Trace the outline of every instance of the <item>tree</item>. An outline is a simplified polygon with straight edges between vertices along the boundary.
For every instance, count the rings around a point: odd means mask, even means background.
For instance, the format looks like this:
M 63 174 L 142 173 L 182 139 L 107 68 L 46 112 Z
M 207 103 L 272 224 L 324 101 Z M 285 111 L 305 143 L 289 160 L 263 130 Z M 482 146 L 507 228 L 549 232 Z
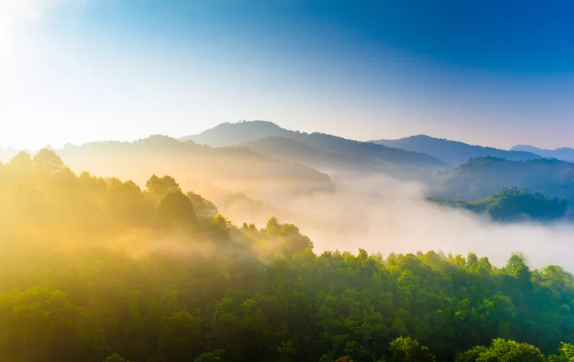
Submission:
M 103 360 L 103 362 L 126 362 L 119 354 L 115 353 L 112 354 L 112 355 Z
M 23 292 L 16 290 L 0 295 L 0 350 L 11 359 L 24 361 L 41 360 L 53 360 L 74 362 L 78 360 L 77 347 L 80 343 L 84 331 L 80 330 L 85 318 L 81 309 L 70 302 L 67 295 L 61 291 L 47 288 L 33 287 Z
M 49 172 L 53 172 L 59 169 L 65 165 L 60 157 L 60 156 L 53 151 L 48 149 L 42 149 L 34 156 L 33 161 L 38 166 L 43 170 L 45 170 Z
M 180 311 L 163 318 L 161 325 L 161 329 L 157 351 L 154 360 L 158 361 L 173 362 L 186 362 L 194 360 L 201 352 L 202 338 L 200 327 L 201 320 L 185 311 Z
M 192 222 L 195 218 L 195 214 L 194 210 L 193 205 L 189 199 L 180 191 L 176 191 L 168 193 L 160 202 L 159 209 L 161 214 L 165 219 L 174 221 L 187 222 Z
M 216 217 L 218 214 L 218 210 L 216 206 L 210 201 L 204 198 L 200 195 L 190 191 L 186 195 L 192 203 L 195 211 L 197 215 L 207 217 Z
M 563 343 L 562 341 L 559 351 L 559 355 L 552 355 L 548 357 L 548 362 L 574 362 L 574 345 L 573 345 L 569 343 Z
M 431 354 L 429 348 L 425 346 L 420 346 L 417 340 L 413 339 L 410 337 L 399 337 L 390 343 L 390 347 L 389 349 L 391 356 L 391 362 L 434 362 L 435 358 L 433 354 Z
M 212 352 L 205 353 L 194 359 L 194 362 L 216 362 L 223 361 L 226 354 L 226 351 L 222 349 L 219 349 Z
M 30 154 L 24 151 L 21 151 L 12 158 L 7 165 L 19 175 L 21 176 L 27 174 L 31 173 L 33 166 L 33 162 Z
M 476 347 L 462 354 L 457 358 L 457 362 L 544 362 L 545 358 L 539 349 L 531 345 L 524 343 L 518 343 L 514 341 L 499 338 L 494 340 L 489 348 L 481 347 Z
M 147 202 L 138 185 L 131 181 L 124 182 L 112 180 L 105 195 L 103 205 L 103 209 L 109 217 L 117 223 L 124 223 L 130 225 L 147 225 L 150 221 L 152 205 Z
M 475 346 L 469 350 L 462 353 L 457 356 L 456 361 L 457 362 L 476 362 L 476 361 L 480 355 L 488 351 L 488 347 L 480 346 Z
M 179 185 L 173 177 L 167 175 L 160 178 L 154 174 L 150 178 L 146 183 L 146 187 L 145 191 L 155 202 L 159 202 L 167 196 L 168 194 L 173 193 L 181 192 L 181 189 Z

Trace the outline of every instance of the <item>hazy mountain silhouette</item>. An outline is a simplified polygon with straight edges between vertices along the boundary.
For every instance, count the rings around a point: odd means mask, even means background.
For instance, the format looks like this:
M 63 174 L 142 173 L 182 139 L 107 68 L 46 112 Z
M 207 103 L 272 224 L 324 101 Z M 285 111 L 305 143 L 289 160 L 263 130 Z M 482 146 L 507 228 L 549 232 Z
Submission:
M 517 161 L 542 158 L 541 156 L 535 153 L 520 151 L 510 151 L 488 147 L 484 147 L 476 145 L 471 145 L 461 142 L 436 138 L 424 135 L 418 135 L 395 140 L 375 140 L 371 142 L 410 151 L 424 153 L 435 157 L 453 166 L 457 166 L 466 162 L 472 158 L 483 157 L 497 157 Z
M 459 167 L 441 172 L 437 175 L 435 184 L 432 191 L 432 195 L 453 199 L 462 199 L 468 201 L 481 199 L 493 194 L 504 188 L 514 187 L 528 190 L 532 192 L 540 192 L 553 197 L 565 198 L 569 201 L 574 201 L 574 164 L 554 159 L 540 159 L 524 161 L 511 161 L 499 158 L 488 157 L 473 159 Z
M 565 147 L 553 150 L 543 149 L 527 145 L 518 145 L 511 148 L 511 150 L 518 151 L 524 151 L 529 152 L 548 158 L 556 158 L 556 159 L 570 162 L 574 162 L 574 149 Z
M 79 146 L 67 145 L 61 150 L 56 150 L 74 171 L 80 172 L 85 169 L 96 174 L 104 176 L 115 176 L 125 179 L 132 179 L 141 185 L 152 174 L 169 174 L 182 182 L 206 180 L 233 190 L 250 191 L 254 190 L 258 193 L 272 192 L 286 189 L 302 191 L 329 188 L 332 182 L 327 175 L 307 166 L 294 162 L 276 159 L 259 154 L 245 147 L 228 147 L 214 148 L 197 144 L 191 141 L 179 141 L 173 138 L 158 135 L 133 142 L 118 142 L 114 141 L 89 143 Z
M 249 147 L 263 154 L 280 155 L 284 158 L 316 165 L 318 158 L 339 165 L 349 162 L 354 162 L 360 164 L 364 168 L 375 170 L 381 166 L 392 167 L 398 166 L 431 168 L 446 166 L 443 162 L 434 157 L 424 154 L 402 150 L 372 143 L 356 141 L 321 133 L 305 133 L 287 130 L 280 127 L 273 123 L 264 121 L 249 121 L 251 122 L 228 123 L 221 124 L 197 135 L 185 137 L 182 140 L 191 140 L 197 143 L 215 146 L 224 146 L 249 144 Z M 259 142 L 251 143 L 267 137 L 275 137 Z M 284 139 L 289 139 L 296 142 L 289 142 Z

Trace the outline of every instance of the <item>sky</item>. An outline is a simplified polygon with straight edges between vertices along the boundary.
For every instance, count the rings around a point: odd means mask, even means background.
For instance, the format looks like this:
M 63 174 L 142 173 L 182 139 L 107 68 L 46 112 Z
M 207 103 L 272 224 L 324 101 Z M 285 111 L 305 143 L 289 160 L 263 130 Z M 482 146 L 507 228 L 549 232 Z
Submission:
M 176 137 L 197 133 L 221 123 L 242 120 L 269 120 L 289 129 L 330 133 L 358 140 L 389 139 L 421 134 L 507 149 L 517 144 L 529 144 L 545 148 L 574 147 L 574 46 L 574 24 L 571 20 L 574 2 L 558 0 L 550 2 L 489 0 L 475 1 L 443 0 L 113 0 L 0 0 L 0 145 L 24 149 L 103 140 L 132 140 L 158 133 Z

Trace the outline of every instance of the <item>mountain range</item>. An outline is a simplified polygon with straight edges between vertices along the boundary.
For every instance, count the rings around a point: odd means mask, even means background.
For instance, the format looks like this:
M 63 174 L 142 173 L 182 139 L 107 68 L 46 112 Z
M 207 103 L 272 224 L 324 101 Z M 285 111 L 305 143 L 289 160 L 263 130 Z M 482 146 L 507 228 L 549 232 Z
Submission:
M 437 158 L 452 166 L 458 166 L 468 161 L 473 158 L 484 157 L 494 157 L 503 158 L 508 160 L 519 161 L 546 157 L 536 153 L 525 150 L 511 150 L 511 151 L 494 148 L 468 144 L 461 142 L 431 137 L 426 135 L 419 135 L 393 140 L 374 140 L 370 142 L 409 151 L 427 154 Z
M 322 133 L 305 133 L 284 129 L 273 123 L 264 121 L 249 121 L 251 122 L 227 123 L 221 124 L 200 134 L 182 138 L 182 140 L 190 140 L 199 144 L 206 144 L 214 147 L 229 146 L 238 146 L 245 147 L 266 156 L 307 165 L 316 169 L 330 174 L 384 172 L 401 179 L 413 179 L 428 180 L 436 170 L 448 167 L 445 163 L 435 157 L 420 153 L 408 151 L 367 142 L 362 142 Z
M 198 134 L 177 139 L 157 135 L 133 142 L 95 142 L 78 146 L 68 145 L 57 151 L 71 168 L 81 173 L 83 165 L 89 165 L 89 171 L 102 175 L 114 175 L 143 184 L 150 173 L 169 174 L 184 182 L 211 180 L 231 190 L 240 190 L 267 200 L 282 187 L 305 192 L 333 187 L 332 178 L 343 173 L 364 174 L 382 172 L 398 178 L 423 181 L 430 187 L 430 196 L 470 201 L 485 198 L 504 188 L 514 187 L 574 201 L 574 163 L 566 162 L 574 159 L 574 149 L 545 150 L 529 146 L 516 146 L 510 151 L 420 135 L 394 140 L 381 140 L 362 142 L 322 133 L 306 133 L 284 129 L 274 123 L 262 121 L 224 123 Z M 16 151 L 11 149 L 0 149 L 0 158 L 10 158 Z
M 520 151 L 533 153 L 547 158 L 554 158 L 556 159 L 570 162 L 574 162 L 574 149 L 565 147 L 552 150 L 543 149 L 527 145 L 518 145 L 511 148 L 511 150 L 516 151 Z
M 191 141 L 181 141 L 166 136 L 156 135 L 133 142 L 123 142 L 111 141 L 90 143 L 79 146 L 67 145 L 57 152 L 71 169 L 77 172 L 88 171 L 101 176 L 114 176 L 124 179 L 132 179 L 142 186 L 151 174 L 170 175 L 176 178 L 185 186 L 191 182 L 204 181 L 214 182 L 231 190 L 254 191 L 250 194 L 262 197 L 262 194 L 271 194 L 275 192 L 305 192 L 318 189 L 328 189 L 332 184 L 329 176 L 310 167 L 299 163 L 272 158 L 255 152 L 245 147 L 222 147 L 214 148 L 197 144 Z

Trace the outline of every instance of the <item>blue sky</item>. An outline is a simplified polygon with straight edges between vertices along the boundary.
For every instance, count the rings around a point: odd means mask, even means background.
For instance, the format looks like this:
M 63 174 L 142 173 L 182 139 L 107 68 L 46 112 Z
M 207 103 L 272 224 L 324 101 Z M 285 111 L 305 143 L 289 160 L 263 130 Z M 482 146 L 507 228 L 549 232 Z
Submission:
M 0 145 L 35 147 L 109 139 L 131 140 L 157 133 L 178 136 L 196 133 L 224 122 L 245 119 L 271 120 L 287 128 L 332 133 L 355 139 L 392 138 L 422 134 L 505 148 L 521 143 L 551 148 L 574 145 L 573 133 L 574 97 L 574 23 L 568 19 L 574 8 L 569 2 L 503 1 L 261 0 L 25 0 L 21 7 L 8 0 L 0 0 L 0 121 L 8 127 L 0 135 Z

